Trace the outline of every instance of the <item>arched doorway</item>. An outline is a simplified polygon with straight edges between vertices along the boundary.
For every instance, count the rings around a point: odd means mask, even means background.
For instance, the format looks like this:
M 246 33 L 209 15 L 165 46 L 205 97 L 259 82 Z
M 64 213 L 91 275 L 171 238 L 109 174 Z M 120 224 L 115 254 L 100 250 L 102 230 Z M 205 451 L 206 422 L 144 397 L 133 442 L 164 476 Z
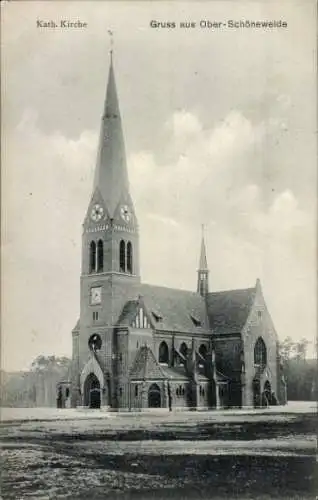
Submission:
M 101 404 L 101 394 L 100 383 L 98 379 L 95 374 L 91 373 L 88 376 L 85 382 L 84 391 L 84 405 L 90 408 L 100 408 Z
M 253 401 L 254 407 L 260 407 L 261 403 L 260 383 L 259 379 L 254 379 L 253 382 Z
M 148 394 L 148 407 L 151 408 L 160 408 L 161 406 L 161 394 L 159 386 L 156 384 L 152 384 L 149 389 Z
M 264 385 L 264 388 L 262 396 L 262 406 L 269 406 L 271 403 L 271 399 L 272 399 L 271 395 L 272 393 L 271 389 L 271 385 L 269 381 L 267 380 Z

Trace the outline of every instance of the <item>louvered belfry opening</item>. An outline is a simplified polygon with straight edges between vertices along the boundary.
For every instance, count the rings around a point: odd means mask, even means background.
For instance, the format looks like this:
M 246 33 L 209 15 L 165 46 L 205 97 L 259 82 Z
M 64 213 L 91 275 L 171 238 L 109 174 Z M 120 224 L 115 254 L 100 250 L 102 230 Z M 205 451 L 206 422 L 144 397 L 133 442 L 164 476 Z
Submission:
M 89 272 L 91 273 L 95 271 L 96 269 L 96 245 L 95 241 L 91 241 L 90 245 L 89 266 Z
M 104 256 L 103 245 L 103 241 L 101 240 L 99 240 L 97 246 L 97 272 L 102 272 L 104 267 Z
M 119 250 L 119 262 L 120 272 L 126 272 L 126 257 L 125 259 L 126 253 L 126 245 L 124 240 L 122 240 L 120 241 Z
M 127 244 L 127 272 L 131 274 L 132 274 L 133 270 L 133 254 L 132 245 L 130 241 Z

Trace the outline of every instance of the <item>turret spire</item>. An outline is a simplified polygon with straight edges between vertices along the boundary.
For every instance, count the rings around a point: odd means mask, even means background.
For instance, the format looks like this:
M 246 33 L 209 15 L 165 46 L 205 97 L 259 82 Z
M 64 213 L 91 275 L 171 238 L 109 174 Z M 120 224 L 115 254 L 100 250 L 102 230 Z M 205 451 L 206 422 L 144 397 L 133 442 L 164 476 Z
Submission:
M 98 188 L 111 218 L 113 216 L 117 205 L 124 200 L 130 199 L 129 192 L 129 187 L 124 140 L 115 80 L 113 62 L 113 49 L 112 32 L 110 32 L 111 36 L 110 65 L 106 96 L 101 125 L 97 161 L 94 182 L 94 191 Z
M 202 223 L 202 229 L 201 248 L 199 266 L 199 270 L 208 270 L 207 263 L 206 250 L 204 236 L 204 226 Z
M 208 276 L 209 272 L 207 263 L 206 250 L 204 235 L 204 225 L 202 225 L 202 230 L 201 247 L 199 264 L 198 273 L 197 292 L 201 295 L 205 297 L 208 292 L 209 287 L 208 284 Z
M 109 30 L 108 29 L 108 33 L 110 36 L 110 50 L 111 60 L 112 58 L 113 48 L 114 40 L 113 35 L 114 35 L 113 31 Z

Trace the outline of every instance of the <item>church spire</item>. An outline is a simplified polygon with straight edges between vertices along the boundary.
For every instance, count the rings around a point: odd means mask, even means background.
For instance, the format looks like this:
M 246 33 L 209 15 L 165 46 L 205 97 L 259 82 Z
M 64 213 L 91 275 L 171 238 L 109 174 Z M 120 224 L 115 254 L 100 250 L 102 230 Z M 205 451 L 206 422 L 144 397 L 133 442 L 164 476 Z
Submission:
M 113 43 L 111 39 L 110 62 L 105 102 L 103 107 L 93 192 L 87 210 L 83 226 L 82 271 L 83 275 L 104 274 L 110 273 L 118 279 L 127 278 L 139 279 L 139 235 L 137 218 L 129 191 L 129 185 L 124 140 L 114 72 Z
M 113 218 L 116 207 L 119 203 L 130 199 L 129 192 L 129 187 L 124 140 L 115 80 L 113 60 L 113 48 L 110 49 L 110 65 L 106 95 L 101 125 L 96 168 L 94 182 L 94 191 L 98 188 L 99 192 L 103 199 L 110 217 Z
M 201 248 L 199 266 L 199 270 L 208 270 L 207 263 L 206 250 L 204 236 L 204 227 L 202 224 L 202 231 Z
M 208 276 L 209 272 L 207 263 L 206 250 L 204 235 L 204 227 L 202 224 L 202 232 L 201 247 L 199 264 L 198 275 L 197 288 L 197 292 L 204 297 L 205 297 L 209 290 L 208 281 Z

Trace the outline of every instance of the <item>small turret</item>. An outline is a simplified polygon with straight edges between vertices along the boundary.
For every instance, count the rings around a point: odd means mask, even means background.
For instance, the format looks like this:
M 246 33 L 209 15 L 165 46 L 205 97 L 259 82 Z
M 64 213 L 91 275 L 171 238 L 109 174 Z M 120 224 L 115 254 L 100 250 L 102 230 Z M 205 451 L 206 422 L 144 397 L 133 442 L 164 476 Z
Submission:
M 209 290 L 208 276 L 209 272 L 207 264 L 206 249 L 204 237 L 204 227 L 202 224 L 202 231 L 201 250 L 200 254 L 199 267 L 197 272 L 198 274 L 197 287 L 197 291 L 200 295 L 204 297 L 208 294 Z

